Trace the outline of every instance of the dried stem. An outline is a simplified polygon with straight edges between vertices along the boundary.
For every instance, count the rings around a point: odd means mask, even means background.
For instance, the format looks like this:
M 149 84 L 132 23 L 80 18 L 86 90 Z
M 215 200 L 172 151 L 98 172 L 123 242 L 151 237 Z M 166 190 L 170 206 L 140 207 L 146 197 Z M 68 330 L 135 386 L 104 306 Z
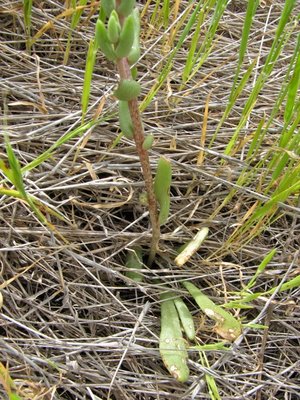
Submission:
M 141 118 L 137 98 L 128 102 L 133 126 L 133 134 L 136 147 L 140 159 L 148 200 L 148 205 L 150 220 L 152 228 L 152 236 L 150 250 L 147 264 L 151 265 L 155 257 L 158 248 L 158 244 L 160 236 L 160 227 L 158 219 L 157 203 L 154 192 L 152 175 L 150 165 L 148 151 L 143 149 L 144 135 L 144 130 Z M 131 79 L 130 67 L 126 58 L 122 58 L 117 61 L 117 66 L 120 77 L 120 79 Z

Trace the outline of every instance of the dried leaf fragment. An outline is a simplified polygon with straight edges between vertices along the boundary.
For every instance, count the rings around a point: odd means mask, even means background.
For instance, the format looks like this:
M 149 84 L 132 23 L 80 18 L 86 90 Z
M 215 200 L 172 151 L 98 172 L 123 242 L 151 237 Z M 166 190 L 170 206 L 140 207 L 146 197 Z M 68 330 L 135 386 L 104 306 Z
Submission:
M 175 258 L 175 262 L 177 266 L 181 267 L 196 253 L 207 236 L 209 231 L 208 227 L 203 227 L 187 245 L 181 253 Z

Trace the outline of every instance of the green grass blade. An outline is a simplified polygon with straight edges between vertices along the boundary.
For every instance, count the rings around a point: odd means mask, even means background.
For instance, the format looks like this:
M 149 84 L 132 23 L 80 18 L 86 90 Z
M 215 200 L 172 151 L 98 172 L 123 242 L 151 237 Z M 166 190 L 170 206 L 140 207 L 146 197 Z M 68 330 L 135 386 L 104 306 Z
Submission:
M 240 308 L 240 306 L 253 301 L 260 297 L 264 296 L 264 297 L 269 294 L 272 294 L 278 290 L 278 286 L 276 286 L 265 292 L 259 292 L 243 295 L 242 299 L 233 300 L 223 305 L 223 307 L 228 308 Z M 300 275 L 297 275 L 296 277 L 282 284 L 279 289 L 279 292 L 283 292 L 288 290 L 300 288 Z
M 73 14 L 71 22 L 71 28 L 72 30 L 76 28 L 78 24 L 83 11 L 83 8 L 79 9 Z M 78 5 L 76 5 L 76 1 L 73 0 L 73 7 L 76 8 L 76 6 L 84 6 L 87 4 L 87 0 L 79 0 Z
M 169 24 L 170 12 L 170 0 L 163 0 L 162 12 L 163 14 L 163 25 L 166 30 Z
M 259 1 L 258 0 L 254 0 L 252 1 L 248 1 L 247 9 L 243 27 L 242 34 L 241 42 L 239 50 L 238 62 L 234 83 L 236 83 L 238 77 L 241 69 L 245 54 L 246 54 L 247 49 L 247 45 L 251 27 Z
M 269 326 L 261 324 L 250 323 L 248 324 L 243 324 L 244 329 L 245 328 L 248 328 L 258 330 L 264 330 L 269 328 Z
M 299 288 L 300 286 L 300 275 L 297 276 L 289 281 L 282 284 L 279 291 L 280 292 L 293 289 L 295 288 Z M 272 294 L 273 293 L 276 291 L 277 287 L 273 288 L 268 292 Z
M 189 74 L 188 79 L 185 75 L 186 81 L 192 78 L 196 74 L 210 54 L 213 48 L 212 43 L 215 38 L 215 35 L 221 18 L 225 10 L 229 0 L 220 0 L 216 2 L 215 7 L 210 26 L 206 34 L 202 44 L 195 57 L 195 61 L 193 71 Z M 197 3 L 200 5 L 202 2 Z
M 89 46 L 86 61 L 84 80 L 82 95 L 81 99 L 82 111 L 82 124 L 84 123 L 84 119 L 87 111 L 90 94 L 92 78 L 95 63 L 96 55 L 97 51 L 95 50 L 94 41 L 95 40 L 91 40 L 89 44 Z
M 300 182 L 300 166 L 299 162 L 298 165 L 294 166 L 294 162 L 292 161 L 290 167 L 286 169 L 281 180 L 280 181 L 277 188 L 274 192 L 273 197 L 285 192 L 288 191 L 288 196 L 293 195 L 291 194 L 296 194 L 298 190 L 298 185 Z
M 290 17 L 292 11 L 295 6 L 296 0 L 286 0 L 285 3 L 280 19 L 276 33 L 275 37 L 275 41 L 280 38 L 281 35 Z
M 299 52 L 300 44 L 300 33 L 298 36 L 298 45 L 297 43 L 298 56 L 295 63 L 293 75 L 289 83 L 288 87 L 288 91 L 284 117 L 285 122 L 287 122 L 291 119 L 294 109 L 295 102 L 297 94 L 300 84 L 300 50 Z
M 245 73 L 236 87 L 233 84 L 231 93 L 229 99 L 224 112 L 218 124 L 214 134 L 210 142 L 209 146 L 210 148 L 213 144 L 218 133 L 224 122 L 230 113 L 236 101 L 242 92 L 252 73 L 253 69 L 254 68 L 256 64 L 256 60 L 254 60 L 250 65 Z
M 299 131 L 298 127 L 300 122 L 300 103 L 299 101 L 295 108 L 295 119 L 293 123 L 289 129 L 283 128 L 284 133 L 283 131 L 280 141 L 282 145 L 279 144 L 278 151 L 270 162 L 269 167 L 271 170 L 273 167 L 272 177 L 271 181 L 267 188 L 266 187 L 265 193 L 268 193 L 274 182 L 276 182 L 281 174 L 286 174 L 285 169 L 288 163 L 297 165 L 297 160 L 300 153 L 299 148 L 300 140 Z
M 50 214 L 62 221 L 63 221 L 68 224 L 71 225 L 71 224 L 70 220 L 66 217 L 59 211 L 43 201 L 42 201 L 34 196 L 29 194 L 27 194 L 27 196 L 34 205 L 41 210 L 44 210 L 45 212 Z M 12 189 L 8 189 L 4 187 L 0 187 L 0 194 L 6 196 L 12 197 L 18 199 L 26 201 L 19 191 L 17 190 Z
M 291 195 L 298 192 L 300 188 L 299 172 L 300 164 L 297 170 L 293 173 L 292 180 L 293 184 L 290 184 L 289 179 L 288 173 L 285 182 L 286 184 L 279 193 L 274 194 L 266 203 L 257 208 L 253 215 L 249 219 L 245 225 L 241 230 L 241 231 L 245 232 L 249 227 L 253 227 L 255 222 L 261 221 L 266 217 L 272 215 L 277 211 L 279 202 L 283 202 Z
M 295 118 L 289 130 L 285 125 L 283 128 L 283 132 L 280 138 L 279 145 L 280 147 L 287 148 L 289 147 L 288 144 L 292 139 L 294 141 L 290 143 L 292 146 L 291 150 L 295 147 L 293 147 L 295 144 L 294 140 L 296 131 L 297 132 L 299 126 L 299 122 L 300 116 L 299 118 L 300 112 L 300 103 L 299 99 L 296 103 L 295 101 L 294 108 Z
M 29 53 L 30 53 L 31 47 L 31 25 L 32 5 L 32 0 L 23 0 L 23 5 L 24 21 L 26 37 L 26 48 Z
M 208 14 L 204 11 L 206 7 L 209 11 L 210 8 L 207 3 L 208 3 L 208 1 L 204 3 L 202 7 L 199 11 L 199 13 L 197 17 L 197 21 L 195 29 L 188 54 L 187 57 L 186 63 L 183 71 L 182 78 L 182 79 L 185 84 L 188 80 L 192 69 L 196 61 L 195 60 L 195 56 L 196 50 L 198 43 L 202 25 L 206 14 Z
M 246 158 L 250 160 L 253 148 L 257 148 L 253 156 L 253 157 L 257 155 L 264 137 L 274 123 L 274 120 L 276 116 L 281 114 L 281 109 L 287 95 L 290 81 L 290 77 L 292 73 L 293 67 L 300 50 L 300 36 L 299 34 L 297 45 L 295 48 L 291 61 L 288 67 L 286 77 L 279 94 L 276 100 L 270 115 L 263 128 L 259 137 L 256 136 L 253 140 Z M 271 172 L 278 164 L 279 160 L 282 156 L 282 149 L 279 148 L 287 146 L 290 137 L 293 135 L 294 127 L 288 127 L 292 119 L 290 115 L 289 118 L 286 117 L 279 140 L 278 150 L 272 151 L 272 157 L 270 162 L 268 162 L 268 168 Z M 297 111 L 299 108 L 296 103 L 294 106 L 294 111 L 293 115 L 297 120 Z M 280 168 L 274 175 L 272 180 L 278 179 L 277 178 L 281 172 Z M 264 193 L 267 193 L 272 185 L 271 183 Z M 269 157 L 267 155 L 266 159 Z
M 256 1 L 249 1 L 248 4 L 242 32 L 241 44 L 240 44 L 237 67 L 233 83 L 229 97 L 228 103 L 220 121 L 219 122 L 215 132 L 210 143 L 210 147 L 214 142 L 216 137 L 221 127 L 228 116 L 231 110 L 237 99 L 242 92 L 252 73 L 253 69 L 256 64 L 257 60 L 255 60 L 251 63 L 246 72 L 242 77 L 237 87 L 237 83 L 243 62 L 246 53 L 249 36 L 251 27 L 259 1 L 255 0 Z
M 31 22 L 32 4 L 32 0 L 23 0 L 23 4 L 24 20 L 26 30 L 28 35 L 30 35 Z
M 202 345 L 198 344 L 194 346 L 189 346 L 189 349 L 205 351 L 208 350 L 208 351 L 221 350 L 228 350 L 228 346 L 226 346 L 227 342 L 225 341 L 221 341 L 223 342 L 217 342 L 215 343 Z
M 150 23 L 152 26 L 156 26 L 157 24 L 157 20 L 159 20 L 159 15 L 160 7 L 161 3 L 160 0 L 157 0 L 155 4 L 153 12 L 151 16 Z
M 47 150 L 43 153 L 38 156 L 32 161 L 22 168 L 22 173 L 29 171 L 35 168 L 43 162 L 51 157 L 56 149 L 57 149 L 62 145 L 71 139 L 75 137 L 79 136 L 85 132 L 90 128 L 96 124 L 96 123 L 97 122 L 92 120 L 65 134 L 60 138 Z
M 287 38 L 291 33 L 291 31 L 285 33 L 284 29 L 290 17 L 290 15 L 295 3 L 295 0 L 287 0 L 281 15 L 280 19 L 271 48 L 264 65 L 253 89 L 246 103 L 242 113 L 240 121 L 223 154 L 230 155 L 233 148 L 235 144 L 240 132 L 246 123 L 249 116 L 256 102 L 258 95 L 263 87 L 266 81 L 270 75 L 287 39 Z
M 256 156 L 258 151 L 260 151 L 262 143 L 266 133 L 266 129 L 263 129 L 264 124 L 265 122 L 265 118 L 263 118 L 259 123 L 257 127 L 252 140 L 250 144 L 248 152 L 246 157 L 247 161 L 251 162 L 251 158 L 252 159 Z M 242 172 L 241 177 L 243 174 Z
M 37 217 L 42 223 L 47 224 L 47 220 L 44 216 L 36 206 L 32 200 L 32 198 L 27 194 L 23 180 L 22 172 L 21 167 L 19 161 L 15 155 L 7 135 L 5 135 L 5 139 L 6 149 L 10 170 L 10 174 L 11 180 L 13 184 L 16 188 L 20 195 L 20 198 L 24 199 L 28 204 L 36 215 Z
M 167 78 L 171 70 L 173 65 L 173 61 L 178 51 L 181 47 L 190 31 L 195 21 L 196 16 L 199 9 L 201 5 L 200 1 L 196 6 L 186 25 L 181 34 L 176 45 L 172 51 L 157 79 L 157 82 L 151 90 L 147 95 L 141 104 L 140 108 L 142 112 L 151 102 L 156 94 Z M 191 8 L 189 7 L 183 15 L 182 19 L 184 19 L 189 12 Z
M 78 24 L 84 8 L 80 8 L 76 10 L 76 7 L 84 6 L 87 4 L 87 0 L 79 0 L 78 5 L 76 4 L 76 0 L 72 0 L 72 7 L 74 10 L 74 12 L 72 16 L 70 28 L 71 28 L 68 34 L 68 38 L 66 47 L 64 55 L 64 64 L 66 65 L 68 62 L 70 52 L 72 36 L 72 31 L 76 28 Z
M 9 164 L 5 161 L 1 159 L 0 160 L 0 169 L 5 177 L 9 180 L 11 184 L 14 184 L 14 176 L 12 171 L 8 165 L 6 164 Z
M 205 379 L 208 389 L 209 395 L 211 400 L 221 400 L 221 399 L 217 385 L 215 380 L 213 376 L 208 373 L 205 373 Z M 208 360 L 208 359 L 205 353 L 206 352 L 199 352 L 200 360 L 202 365 L 209 370 L 210 366 Z
M 22 175 L 21 167 L 19 161 L 15 155 L 7 135 L 5 135 L 5 139 L 6 149 L 8 159 L 10 170 L 10 174 L 11 180 L 13 184 L 20 193 L 25 200 L 27 196 L 27 194 L 26 193 Z
M 276 253 L 276 249 L 273 249 L 267 254 L 261 263 L 258 267 L 256 272 L 255 273 L 255 274 L 247 285 L 243 290 L 246 291 L 250 289 L 254 286 L 259 275 L 264 271 L 266 267 L 272 259 Z

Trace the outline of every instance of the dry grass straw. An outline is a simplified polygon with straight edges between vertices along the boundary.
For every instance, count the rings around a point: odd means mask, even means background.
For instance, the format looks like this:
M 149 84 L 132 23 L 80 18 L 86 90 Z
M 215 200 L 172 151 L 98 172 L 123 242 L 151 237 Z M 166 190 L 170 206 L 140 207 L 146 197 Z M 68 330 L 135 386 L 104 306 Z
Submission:
M 159 277 L 176 289 L 180 280 L 189 279 L 196 283 L 218 303 L 227 302 L 251 280 L 265 255 L 276 246 L 278 252 L 257 280 L 255 290 L 263 292 L 299 274 L 299 205 L 292 201 L 280 206 L 277 219 L 259 236 L 242 246 L 238 238 L 228 245 L 227 239 L 261 195 L 257 188 L 257 181 L 245 187 L 241 186 L 227 205 L 211 218 L 246 166 L 239 156 L 242 146 L 234 158 L 222 155 L 237 125 L 247 92 L 246 88 L 210 149 L 204 148 L 205 156 L 200 169 L 197 164 L 203 116 L 207 98 L 210 93 L 206 137 L 206 143 L 210 142 L 230 94 L 245 4 L 234 0 L 227 8 L 220 22 L 213 50 L 198 72 L 183 90 L 178 93 L 190 39 L 180 48 L 166 81 L 144 113 L 145 131 L 155 135 L 155 145 L 151 155 L 153 170 L 160 153 L 172 159 L 173 173 L 171 216 L 162 232 L 160 257 L 152 270 L 144 268 L 145 283 L 133 287 L 125 276 L 125 249 L 136 243 L 147 247 L 151 237 L 146 209 L 139 205 L 138 197 L 143 188 L 139 163 L 131 141 L 123 139 L 115 146 L 118 129 L 114 99 L 109 96 L 116 78 L 112 66 L 101 56 L 97 57 L 86 121 L 91 121 L 99 109 L 102 117 L 83 134 L 64 143 L 40 165 L 25 174 L 24 179 L 27 191 L 52 205 L 72 222 L 70 226 L 52 217 L 51 221 L 69 242 L 64 243 L 47 231 L 24 204 L 13 198 L 3 195 L 0 206 L 0 230 L 1 288 L 4 300 L 0 316 L 0 355 L 24 399 L 108 399 L 108 393 L 111 399 L 210 399 L 205 382 L 206 374 L 213 376 L 222 399 L 296 399 L 299 388 L 299 289 L 261 297 L 251 304 L 252 308 L 238 311 L 240 318 L 269 326 L 264 330 L 246 329 L 243 336 L 228 350 L 207 351 L 204 367 L 196 350 L 190 350 L 191 379 L 185 386 L 175 382 L 164 369 L 158 351 L 160 288 L 154 282 Z M 81 125 L 81 98 L 87 48 L 94 31 L 88 9 L 83 12 L 81 22 L 73 33 L 68 65 L 62 65 L 70 21 L 53 19 L 65 10 L 62 1 L 35 2 L 31 20 L 32 36 L 51 20 L 53 25 L 32 46 L 30 57 L 26 53 L 22 11 L 16 3 L 2 0 L 0 5 L 1 31 L 0 55 L 1 73 L 1 108 L 5 98 L 8 105 L 7 128 L 11 143 L 21 164 L 30 163 L 66 133 Z M 243 135 L 254 130 L 264 114 L 269 115 L 280 90 L 293 49 L 291 39 L 258 99 Z M 144 96 L 153 85 L 169 53 L 162 29 L 143 40 L 146 53 L 138 66 Z M 176 247 L 189 240 L 201 226 L 209 226 L 211 234 L 202 250 L 182 269 L 175 267 Z M 269 8 L 262 2 L 258 8 L 248 46 L 248 55 L 257 54 Z M 261 60 L 267 53 L 282 6 L 282 1 L 275 1 L 261 51 Z M 206 322 L 201 320 L 195 304 L 189 304 L 199 328 L 200 344 L 214 343 L 218 339 Z M 283 122 L 277 119 L 263 139 L 261 154 L 268 150 L 279 133 Z M 145 33 L 152 5 L 143 19 Z

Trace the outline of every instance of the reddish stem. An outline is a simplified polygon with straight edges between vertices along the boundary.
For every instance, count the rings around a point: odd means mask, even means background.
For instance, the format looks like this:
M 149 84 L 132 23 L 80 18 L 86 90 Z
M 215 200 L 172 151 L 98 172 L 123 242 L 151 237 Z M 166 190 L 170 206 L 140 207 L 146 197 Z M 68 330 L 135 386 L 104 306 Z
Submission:
M 149 215 L 152 228 L 152 236 L 150 250 L 147 263 L 150 267 L 154 259 L 158 248 L 158 244 L 160 236 L 160 227 L 158 219 L 158 215 L 157 204 L 155 196 L 148 152 L 147 150 L 143 149 L 144 135 L 144 130 L 141 118 L 137 98 L 128 102 L 130 112 L 133 126 L 133 135 L 138 155 L 140 159 L 148 200 Z M 122 58 L 117 61 L 117 66 L 120 77 L 120 80 L 127 79 L 132 79 L 129 65 L 126 58 Z

